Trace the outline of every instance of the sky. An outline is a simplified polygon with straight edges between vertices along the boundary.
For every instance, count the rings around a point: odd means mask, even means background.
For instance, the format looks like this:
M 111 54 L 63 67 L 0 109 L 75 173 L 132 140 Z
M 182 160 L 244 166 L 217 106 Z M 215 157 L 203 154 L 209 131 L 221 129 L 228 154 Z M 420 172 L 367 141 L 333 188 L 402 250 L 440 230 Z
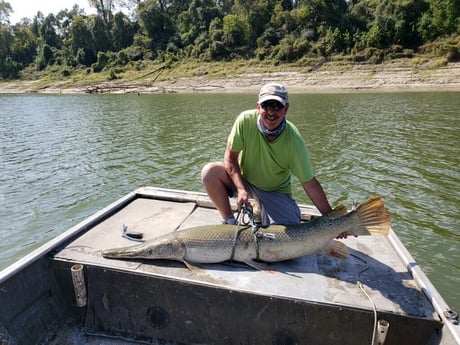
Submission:
M 9 19 L 11 24 L 15 24 L 25 17 L 31 19 L 35 16 L 38 11 L 40 11 L 46 16 L 51 13 L 56 14 L 61 10 L 66 9 L 66 8 L 70 10 L 74 4 L 78 4 L 79 7 L 84 9 L 86 14 L 90 14 L 95 13 L 95 9 L 91 8 L 89 5 L 88 0 L 43 0 L 39 1 L 35 0 L 6 0 L 4 1 L 10 3 L 13 12 L 11 14 Z

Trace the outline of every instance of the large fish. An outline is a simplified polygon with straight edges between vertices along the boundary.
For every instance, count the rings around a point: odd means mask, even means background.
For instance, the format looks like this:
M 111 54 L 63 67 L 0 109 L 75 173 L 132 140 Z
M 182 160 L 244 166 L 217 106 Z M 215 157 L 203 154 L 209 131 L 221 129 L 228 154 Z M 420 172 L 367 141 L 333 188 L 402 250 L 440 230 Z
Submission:
M 244 263 L 258 269 L 264 267 L 256 261 L 273 262 L 278 262 L 323 251 L 338 257 L 347 257 L 348 249 L 342 242 L 332 241 L 342 233 L 358 236 L 367 235 L 387 235 L 390 228 L 390 216 L 380 197 L 373 197 L 363 203 L 353 210 L 345 214 L 336 212 L 300 224 L 282 225 L 272 225 L 265 228 L 261 228 L 254 232 L 252 226 L 226 225 L 228 224 L 202 226 L 175 231 L 139 245 L 105 250 L 101 253 L 105 258 L 120 259 L 164 259 L 180 261 L 192 268 L 193 264 L 208 263 L 218 263 L 231 260 Z

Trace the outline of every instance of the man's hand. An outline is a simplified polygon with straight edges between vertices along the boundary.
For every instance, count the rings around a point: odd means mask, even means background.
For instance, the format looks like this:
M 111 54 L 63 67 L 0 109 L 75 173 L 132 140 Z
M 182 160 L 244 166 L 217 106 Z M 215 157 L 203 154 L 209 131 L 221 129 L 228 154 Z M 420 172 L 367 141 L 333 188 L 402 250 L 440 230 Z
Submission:
M 240 190 L 238 191 L 237 200 L 237 206 L 239 211 L 244 204 L 248 209 L 252 209 L 252 206 L 249 201 L 249 197 L 247 192 L 245 191 L 247 190 Z
M 346 232 L 344 232 L 340 234 L 335 238 L 338 239 L 346 239 L 348 237 L 348 233 Z M 354 237 L 358 237 L 357 235 L 353 235 Z
M 340 234 L 335 238 L 338 239 L 346 239 L 348 235 L 346 232 L 344 232 Z

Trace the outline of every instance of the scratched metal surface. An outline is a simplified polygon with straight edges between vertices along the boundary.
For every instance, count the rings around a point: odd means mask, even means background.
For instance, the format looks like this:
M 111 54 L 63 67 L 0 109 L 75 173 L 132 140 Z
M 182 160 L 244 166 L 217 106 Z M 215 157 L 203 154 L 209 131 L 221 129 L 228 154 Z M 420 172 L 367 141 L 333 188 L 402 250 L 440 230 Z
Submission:
M 351 254 L 347 259 L 341 260 L 321 254 L 312 255 L 270 265 L 269 271 L 257 271 L 242 264 L 232 263 L 202 265 L 200 270 L 191 271 L 181 263 L 162 260 L 118 260 L 106 259 L 101 256 L 101 251 L 110 248 L 127 246 L 137 244 L 121 236 L 123 223 L 131 230 L 143 233 L 146 240 L 179 229 L 208 224 L 217 224 L 220 220 L 216 210 L 197 206 L 195 202 L 179 202 L 142 198 L 138 198 L 116 213 L 55 253 L 55 259 L 147 274 L 220 287 L 226 289 L 250 292 L 258 294 L 355 307 L 372 310 L 371 302 L 357 286 L 358 281 L 362 282 L 366 291 L 372 299 L 378 310 L 419 317 L 431 317 L 432 308 L 412 278 L 387 239 L 380 237 L 363 236 L 344 240 Z

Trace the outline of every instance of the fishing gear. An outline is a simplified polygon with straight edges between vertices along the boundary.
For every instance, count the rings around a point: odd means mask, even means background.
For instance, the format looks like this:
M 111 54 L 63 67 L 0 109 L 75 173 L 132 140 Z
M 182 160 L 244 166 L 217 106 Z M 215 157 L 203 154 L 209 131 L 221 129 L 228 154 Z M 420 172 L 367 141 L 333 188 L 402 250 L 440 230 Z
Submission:
M 145 240 L 143 238 L 143 233 L 132 231 L 128 231 L 128 226 L 125 224 L 123 224 L 122 227 L 122 237 L 132 241 L 141 242 L 145 242 Z

